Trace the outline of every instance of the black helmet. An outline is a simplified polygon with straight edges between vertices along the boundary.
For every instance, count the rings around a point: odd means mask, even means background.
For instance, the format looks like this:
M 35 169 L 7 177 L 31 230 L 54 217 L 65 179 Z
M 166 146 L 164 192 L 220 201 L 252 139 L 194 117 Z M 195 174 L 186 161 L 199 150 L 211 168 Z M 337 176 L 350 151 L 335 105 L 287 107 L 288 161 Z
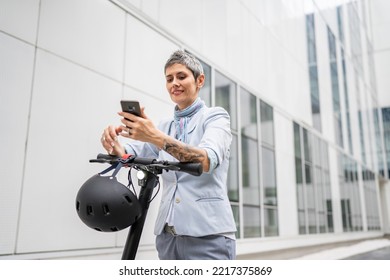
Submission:
M 108 232 L 118 231 L 126 228 L 134 223 L 141 214 L 141 206 L 136 196 L 124 185 L 118 182 L 115 176 L 103 176 L 100 174 L 96 174 L 84 183 L 78 192 L 76 199 L 76 208 L 78 215 L 83 222 L 89 227 L 99 231 Z

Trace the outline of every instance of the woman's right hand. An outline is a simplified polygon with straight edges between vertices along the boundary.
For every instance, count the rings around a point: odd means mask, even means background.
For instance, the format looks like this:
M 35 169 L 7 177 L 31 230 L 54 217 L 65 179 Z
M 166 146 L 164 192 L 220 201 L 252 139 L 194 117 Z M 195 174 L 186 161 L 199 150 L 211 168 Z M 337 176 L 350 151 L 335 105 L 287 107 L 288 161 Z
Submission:
M 118 141 L 118 135 L 122 132 L 122 128 L 121 127 L 117 127 L 110 125 L 105 129 L 102 135 L 101 140 L 102 145 L 107 152 L 107 153 L 111 155 L 115 155 L 121 157 L 126 153 L 125 149 L 122 144 Z

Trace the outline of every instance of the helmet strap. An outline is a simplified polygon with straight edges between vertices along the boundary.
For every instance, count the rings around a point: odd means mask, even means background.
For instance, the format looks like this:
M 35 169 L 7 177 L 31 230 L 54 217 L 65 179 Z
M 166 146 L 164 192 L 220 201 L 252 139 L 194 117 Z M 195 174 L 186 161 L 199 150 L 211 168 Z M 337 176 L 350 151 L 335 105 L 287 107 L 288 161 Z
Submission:
M 111 166 L 99 173 L 99 175 L 102 175 L 114 169 L 114 171 L 110 177 L 116 177 L 116 176 L 119 171 L 123 166 L 124 165 L 120 162 L 116 163 L 118 164 L 112 164 Z

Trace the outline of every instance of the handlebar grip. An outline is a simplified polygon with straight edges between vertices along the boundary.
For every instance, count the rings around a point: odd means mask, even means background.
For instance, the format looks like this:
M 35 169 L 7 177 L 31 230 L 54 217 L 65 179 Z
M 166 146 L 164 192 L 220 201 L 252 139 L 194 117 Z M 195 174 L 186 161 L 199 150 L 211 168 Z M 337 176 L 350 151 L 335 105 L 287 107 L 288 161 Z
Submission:
M 118 158 L 118 156 L 117 156 L 106 154 L 99 153 L 97 156 L 97 159 L 102 159 L 111 161 L 112 160 L 117 160 Z
M 96 158 L 97 159 L 90 159 L 89 162 L 94 163 L 108 163 L 113 164 L 117 163 L 119 158 L 116 156 L 104 154 L 98 154 Z
M 177 162 L 173 163 L 169 163 L 173 165 L 174 165 L 180 169 L 179 171 L 185 172 L 191 175 L 196 176 L 200 176 L 203 172 L 203 167 L 201 163 L 186 163 Z

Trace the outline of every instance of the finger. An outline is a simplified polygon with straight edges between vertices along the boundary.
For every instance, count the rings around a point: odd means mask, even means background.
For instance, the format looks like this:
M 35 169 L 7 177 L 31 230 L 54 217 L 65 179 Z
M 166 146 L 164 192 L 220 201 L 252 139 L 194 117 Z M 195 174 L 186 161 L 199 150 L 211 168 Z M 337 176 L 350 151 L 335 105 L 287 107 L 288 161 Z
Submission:
M 145 113 L 145 107 L 141 107 L 141 117 L 145 119 L 148 119 L 147 115 Z
M 118 133 L 117 135 L 117 128 L 113 126 L 110 126 L 108 130 L 109 135 L 109 139 L 112 141 L 116 141 L 115 142 L 118 140 L 117 137 Z
M 132 129 L 128 127 L 124 126 L 121 127 L 122 129 L 119 135 L 127 138 L 133 138 L 132 135 L 131 131 Z
M 126 119 L 131 122 L 136 121 L 138 117 L 135 115 L 130 113 L 124 112 L 118 112 L 118 115 L 122 116 L 125 120 Z
M 113 126 L 109 126 L 109 127 L 105 129 L 102 135 L 101 141 L 103 146 L 106 151 L 110 154 L 113 152 L 113 148 L 114 148 L 116 144 L 118 139 L 117 138 L 116 128 Z
M 124 118 L 122 120 L 121 118 L 122 125 L 123 123 L 122 130 L 124 129 L 126 131 L 125 127 L 126 128 L 134 129 L 133 128 L 135 127 L 136 123 L 133 121 L 128 120 Z
M 101 140 L 103 148 L 110 154 L 112 152 L 113 148 L 106 139 L 102 138 Z
M 110 132 L 112 129 L 113 128 L 109 127 L 105 129 L 101 139 L 102 141 L 103 146 L 108 152 L 109 147 L 110 147 L 114 146 L 111 144 L 115 141 L 111 135 L 113 134 Z

